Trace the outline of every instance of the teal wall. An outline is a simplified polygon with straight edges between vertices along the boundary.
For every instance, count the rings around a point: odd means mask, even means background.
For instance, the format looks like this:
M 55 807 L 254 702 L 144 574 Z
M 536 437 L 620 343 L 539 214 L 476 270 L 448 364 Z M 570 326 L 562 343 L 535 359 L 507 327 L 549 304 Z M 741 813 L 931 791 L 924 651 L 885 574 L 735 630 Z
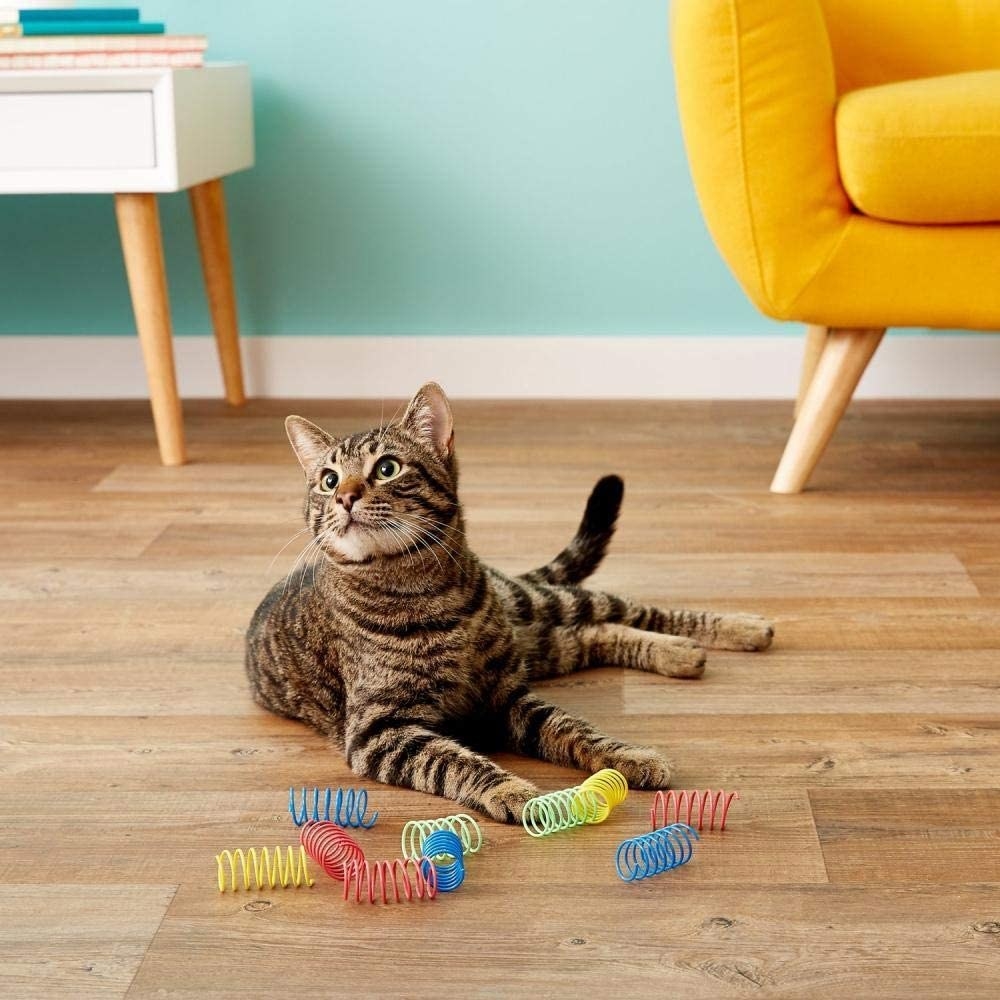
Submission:
M 171 32 L 207 32 L 211 58 L 247 60 L 254 79 L 258 166 L 227 183 L 243 330 L 259 334 L 366 333 L 495 333 L 604 334 L 758 332 L 778 329 L 750 308 L 711 245 L 694 200 L 677 120 L 666 40 L 666 0 L 145 0 L 144 17 L 165 20 Z M 0 197 L 0 333 L 132 333 L 133 327 L 110 200 L 101 196 Z M 205 333 L 209 328 L 185 194 L 161 199 L 175 325 L 179 333 Z

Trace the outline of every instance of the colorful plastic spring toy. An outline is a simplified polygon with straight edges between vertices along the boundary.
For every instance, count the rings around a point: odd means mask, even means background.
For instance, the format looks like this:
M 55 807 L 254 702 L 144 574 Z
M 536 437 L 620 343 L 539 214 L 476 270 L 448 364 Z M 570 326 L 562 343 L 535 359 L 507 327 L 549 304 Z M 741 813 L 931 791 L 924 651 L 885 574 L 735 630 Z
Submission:
M 341 827 L 370 829 L 376 822 L 379 815 L 377 811 L 367 819 L 368 794 L 366 790 L 345 789 L 341 788 L 336 789 L 335 797 L 332 789 L 328 787 L 323 791 L 323 807 L 321 811 L 320 804 L 321 789 L 313 788 L 311 794 L 311 813 L 309 807 L 309 794 L 304 786 L 301 790 L 301 803 L 297 805 L 294 787 L 289 789 L 289 812 L 296 826 L 301 826 L 310 820 L 316 822 L 321 821 L 332 822 Z
M 225 850 L 216 856 L 218 884 L 220 892 L 226 891 L 228 867 L 228 882 L 230 891 L 237 891 L 241 882 L 243 890 L 273 888 L 279 885 L 284 889 L 290 884 L 297 888 L 302 884 L 312 887 L 315 883 L 308 871 L 304 847 L 287 846 L 283 859 L 281 847 L 275 847 L 273 853 L 267 848 L 238 849 L 234 851 Z
M 617 770 L 610 768 L 605 768 L 590 776 L 581 783 L 581 788 L 595 791 L 605 800 L 606 808 L 595 822 L 602 822 L 609 815 L 612 810 L 625 801 L 629 789 L 625 777 Z
M 728 812 L 732 802 L 739 799 L 739 792 L 685 790 L 670 790 L 656 792 L 650 812 L 651 825 L 654 830 L 678 821 L 703 832 L 707 819 L 709 831 L 715 831 L 718 818 L 718 831 L 725 830 Z
M 449 892 L 458 888 L 465 879 L 465 867 L 463 857 L 463 844 L 459 837 L 452 830 L 443 829 L 432 832 L 423 842 L 423 858 L 420 863 L 422 872 L 426 878 L 429 874 L 426 866 L 434 867 L 436 874 L 436 887 L 439 892 Z
M 437 870 L 428 858 L 371 862 L 364 860 L 351 862 L 347 865 L 344 880 L 344 900 L 351 898 L 352 892 L 356 903 L 366 900 L 373 905 L 380 899 L 384 905 L 390 901 L 389 892 L 391 888 L 394 901 L 398 903 L 405 897 L 406 901 L 433 899 L 437 894 Z
M 423 845 L 426 838 L 436 831 L 447 830 L 460 837 L 463 854 L 473 854 L 479 851 L 483 842 L 482 831 L 476 820 L 466 814 L 455 815 L 427 820 L 410 820 L 403 827 L 401 838 L 401 851 L 404 858 L 418 858 L 424 854 Z
M 302 846 L 311 858 L 332 878 L 339 881 L 344 881 L 347 866 L 365 861 L 364 852 L 358 843 L 340 827 L 329 821 L 310 821 L 305 823 L 301 830 L 300 839 Z
M 527 802 L 522 811 L 522 823 L 526 831 L 534 837 L 541 837 L 578 826 L 603 822 L 609 816 L 612 809 L 623 801 L 628 791 L 627 783 L 620 773 L 612 769 L 605 769 L 596 773 L 577 786 L 535 797 Z
M 618 847 L 615 862 L 617 873 L 623 881 L 630 882 L 649 878 L 687 863 L 693 855 L 692 838 L 699 840 L 698 832 L 686 824 L 673 824 L 656 831 L 623 841 Z
M 533 798 L 526 803 L 522 811 L 522 823 L 527 833 L 535 837 L 541 837 L 589 823 L 597 823 L 603 811 L 606 818 L 606 801 L 595 792 L 579 786 L 557 791 Z

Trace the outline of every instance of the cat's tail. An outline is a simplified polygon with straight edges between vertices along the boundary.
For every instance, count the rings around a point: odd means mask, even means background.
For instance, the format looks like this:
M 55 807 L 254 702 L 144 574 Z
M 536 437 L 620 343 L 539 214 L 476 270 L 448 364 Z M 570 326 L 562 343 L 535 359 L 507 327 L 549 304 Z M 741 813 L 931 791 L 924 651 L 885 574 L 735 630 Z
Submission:
M 587 502 L 583 518 L 575 535 L 567 547 L 546 565 L 520 575 L 519 579 L 534 583 L 558 585 L 570 585 L 579 583 L 595 571 L 606 552 L 614 531 L 624 492 L 624 482 L 619 476 L 609 475 L 599 480 L 594 487 Z

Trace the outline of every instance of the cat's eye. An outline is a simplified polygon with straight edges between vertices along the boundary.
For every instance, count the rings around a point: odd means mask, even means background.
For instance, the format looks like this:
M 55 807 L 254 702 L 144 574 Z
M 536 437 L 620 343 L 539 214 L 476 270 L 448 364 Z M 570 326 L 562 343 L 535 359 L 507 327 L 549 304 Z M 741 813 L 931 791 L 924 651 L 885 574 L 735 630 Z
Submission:
M 321 475 L 319 487 L 321 492 L 331 493 L 335 491 L 339 482 L 339 476 L 335 471 L 327 470 Z
M 395 458 L 390 456 L 386 456 L 379 459 L 374 468 L 374 478 L 378 481 L 384 482 L 392 479 L 399 475 L 402 470 L 402 464 Z

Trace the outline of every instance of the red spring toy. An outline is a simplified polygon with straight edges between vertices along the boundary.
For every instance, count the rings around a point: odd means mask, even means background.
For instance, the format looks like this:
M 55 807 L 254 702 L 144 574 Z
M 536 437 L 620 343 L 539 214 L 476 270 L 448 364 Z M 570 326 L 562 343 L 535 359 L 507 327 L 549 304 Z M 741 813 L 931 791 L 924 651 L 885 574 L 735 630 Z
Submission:
M 339 826 L 329 821 L 309 821 L 302 826 L 300 834 L 300 842 L 310 857 L 332 878 L 339 881 L 344 881 L 347 867 L 352 864 L 365 863 L 365 855 L 359 844 Z
M 725 828 L 728 812 L 732 801 L 739 799 L 739 792 L 687 790 L 675 790 L 657 791 L 650 812 L 651 823 L 653 831 L 677 822 L 686 824 L 700 831 L 704 830 L 707 821 L 709 831 L 717 829 L 722 832 Z
M 418 899 L 434 899 L 437 894 L 437 879 L 435 867 L 427 858 L 370 862 L 366 860 L 355 861 L 348 864 L 344 881 L 344 900 L 348 899 L 353 892 L 355 902 L 361 902 L 365 899 L 374 905 L 379 897 L 384 905 L 390 901 L 390 886 L 394 901 L 399 904 L 404 896 L 407 901 L 412 901 L 414 896 Z M 409 870 L 412 865 L 412 878 Z

